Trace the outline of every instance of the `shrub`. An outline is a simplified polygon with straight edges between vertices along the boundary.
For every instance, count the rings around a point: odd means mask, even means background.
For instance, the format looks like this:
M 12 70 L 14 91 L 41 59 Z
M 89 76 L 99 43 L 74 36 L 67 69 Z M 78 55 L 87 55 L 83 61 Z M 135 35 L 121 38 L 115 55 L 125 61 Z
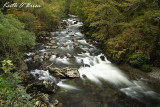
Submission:
M 129 63 L 133 66 L 138 67 L 142 64 L 137 60 L 130 60 Z
M 39 21 L 32 13 L 25 12 L 21 14 L 20 17 L 18 17 L 19 20 L 25 24 L 25 29 L 26 29 L 33 32 L 37 32 L 41 27 L 41 25 Z
M 11 56 L 15 59 L 20 56 L 22 56 L 20 55 L 28 49 L 28 48 L 33 46 L 35 42 L 35 34 L 26 30 L 24 30 L 24 24 L 23 24 L 18 20 L 10 16 L 6 15 L 0 14 L 0 41 L 1 39 L 0 44 L 0 52 L 2 56 L 3 54 L 3 57 L 11 57 Z
M 11 60 L 5 60 L 3 61 L 2 62 L 2 70 L 6 73 L 8 73 L 14 68 Z
M 146 64 L 145 64 L 141 66 L 141 70 L 147 72 L 151 72 L 152 70 L 150 66 Z
M 129 58 L 129 62 L 132 66 L 139 67 L 140 67 L 144 64 L 148 64 L 150 60 L 151 59 L 147 56 L 143 54 L 136 54 L 134 55 Z
M 31 107 L 33 106 L 33 102 L 30 101 L 31 97 L 27 94 L 24 87 L 19 84 L 21 81 L 21 79 L 18 73 L 17 72 L 13 73 L 10 72 L 14 67 L 12 63 L 13 62 L 9 60 L 5 60 L 3 61 L 2 62 L 2 68 L 4 72 L 0 74 L 0 94 L 1 98 L 0 103 L 2 107 Z M 7 65 L 12 65 L 10 66 Z M 7 68 L 5 67 L 8 66 Z

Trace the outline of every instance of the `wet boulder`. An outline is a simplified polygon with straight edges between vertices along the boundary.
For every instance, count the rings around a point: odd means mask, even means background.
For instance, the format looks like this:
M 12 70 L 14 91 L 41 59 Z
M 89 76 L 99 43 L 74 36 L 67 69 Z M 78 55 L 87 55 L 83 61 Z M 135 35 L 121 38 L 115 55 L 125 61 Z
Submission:
M 60 54 L 56 54 L 56 58 L 60 57 Z
M 71 30 L 67 32 L 73 32 Z
M 62 78 L 66 77 L 65 74 L 64 70 L 63 72 L 61 68 L 51 68 L 50 66 L 49 71 L 52 76 L 58 77 L 62 77 Z
M 72 68 L 68 67 L 62 68 L 51 68 L 50 66 L 49 71 L 52 76 L 63 78 L 79 78 L 80 76 L 79 72 L 77 68 Z
M 73 25 L 73 23 L 71 22 L 69 22 L 69 25 Z
M 46 40 L 50 40 L 50 37 L 45 37 Z
M 52 46 L 54 44 L 51 43 L 47 43 L 47 45 Z
M 55 99 L 51 101 L 50 96 L 48 94 L 40 93 L 36 95 L 35 95 L 33 100 L 35 101 L 35 106 L 38 107 L 53 107 L 57 105 L 58 104 L 58 100 Z
M 84 74 L 81 76 L 84 78 L 88 77 Z
M 72 41 L 75 42 L 78 40 L 76 38 L 72 38 Z
M 66 54 L 67 58 L 71 58 L 74 57 L 70 54 L 68 53 Z
M 62 44 L 63 47 L 67 47 L 69 45 L 65 44 Z
M 57 37 L 51 37 L 51 39 L 55 39 Z
M 66 32 L 67 36 L 69 33 L 70 32 Z
M 52 45 L 56 43 L 54 40 L 51 40 L 50 42 Z
M 39 61 L 40 60 L 40 56 L 39 55 L 35 55 L 33 58 L 34 61 Z
M 27 86 L 27 92 L 30 92 L 28 93 L 33 92 L 38 92 L 39 91 L 43 93 L 49 93 L 50 94 L 55 93 L 56 89 L 57 89 L 57 85 L 53 82 L 45 80 L 38 80 L 32 83 Z
M 74 24 L 77 24 L 78 22 L 79 21 L 75 21 Z
M 75 49 L 79 48 L 79 45 L 75 45 L 73 46 Z
M 44 58 L 45 60 L 49 60 L 50 58 L 50 56 L 49 55 L 45 55 Z
M 92 43 L 92 39 L 88 39 L 87 41 L 88 43 Z
M 100 56 L 100 59 L 103 61 L 105 61 L 105 56 Z
M 90 65 L 88 64 L 84 64 L 85 67 L 90 67 Z
M 52 47 L 50 46 L 46 46 L 43 48 L 49 49 Z
M 57 46 L 51 46 L 51 49 L 57 49 L 59 47 Z
M 63 21 L 60 26 L 60 27 L 65 29 L 68 24 L 66 21 Z

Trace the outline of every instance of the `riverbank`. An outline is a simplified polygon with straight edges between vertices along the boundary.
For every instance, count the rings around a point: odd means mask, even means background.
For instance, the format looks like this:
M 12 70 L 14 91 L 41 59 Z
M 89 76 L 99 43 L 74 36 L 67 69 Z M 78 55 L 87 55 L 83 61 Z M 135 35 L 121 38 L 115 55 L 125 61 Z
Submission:
M 147 73 L 140 70 L 131 66 L 131 65 L 125 63 L 123 64 L 118 65 L 120 69 L 121 69 L 128 75 L 131 80 L 135 80 L 140 79 L 144 80 L 146 83 L 151 85 L 151 87 L 159 93 L 160 93 L 160 79 L 156 77 L 160 76 L 158 75 L 159 73 L 159 68 L 154 68 L 153 66 L 152 71 L 152 72 Z

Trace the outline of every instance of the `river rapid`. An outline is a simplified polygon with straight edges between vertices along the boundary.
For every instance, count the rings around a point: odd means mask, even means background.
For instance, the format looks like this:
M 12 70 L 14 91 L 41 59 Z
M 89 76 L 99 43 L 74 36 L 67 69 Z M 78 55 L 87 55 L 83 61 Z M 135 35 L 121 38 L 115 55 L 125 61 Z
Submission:
M 48 42 L 42 44 L 40 50 L 36 50 L 42 54 L 40 62 L 43 62 L 43 60 L 45 53 L 51 52 L 55 53 L 46 62 L 53 67 L 70 67 L 77 68 L 80 74 L 80 78 L 72 79 L 65 79 L 57 80 L 57 78 L 50 75 L 48 70 L 44 70 L 36 68 L 31 69 L 30 73 L 36 77 L 36 73 L 41 76 L 37 77 L 41 80 L 46 79 L 55 82 L 59 88 L 53 96 L 59 100 L 59 106 L 66 107 L 147 107 L 155 107 L 159 105 L 160 99 L 160 95 L 152 90 L 147 82 L 147 78 L 137 78 L 136 80 L 132 80 L 121 70 L 115 65 L 110 62 L 103 53 L 101 49 L 95 45 L 97 41 L 93 41 L 88 38 L 82 33 L 81 28 L 83 24 L 76 16 L 70 15 L 69 19 L 64 19 L 63 22 L 67 23 L 67 27 L 63 29 L 59 30 L 55 32 L 51 32 L 50 40 L 54 40 L 56 48 L 54 49 L 46 49 L 45 47 Z M 69 58 L 65 55 L 68 53 L 73 56 L 73 58 Z M 29 57 L 24 61 L 28 62 L 33 59 Z M 29 56 L 35 54 L 31 52 L 26 54 Z

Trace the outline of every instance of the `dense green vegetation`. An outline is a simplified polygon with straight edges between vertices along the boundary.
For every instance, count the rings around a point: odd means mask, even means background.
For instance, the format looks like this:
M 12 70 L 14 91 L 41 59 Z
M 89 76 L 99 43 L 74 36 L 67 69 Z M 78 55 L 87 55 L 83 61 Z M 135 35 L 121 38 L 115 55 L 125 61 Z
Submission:
M 22 79 L 23 72 L 19 66 L 24 64 L 23 57 L 24 53 L 28 51 L 29 49 L 33 48 L 38 37 L 39 36 L 46 32 L 56 29 L 59 23 L 60 19 L 66 16 L 65 11 L 66 6 L 65 4 L 65 0 L 37 0 L 39 1 L 33 0 L 1 0 L 0 3 L 0 57 L 0 65 L 1 63 L 0 74 L 0 106 L 9 107 L 32 107 L 34 103 L 30 101 L 31 97 L 26 93 L 25 88 L 21 85 L 20 84 Z M 22 8 L 16 7 L 18 8 L 6 8 L 2 6 L 8 1 L 9 1 L 11 5 L 12 3 L 16 3 L 20 4 L 24 2 L 26 3 L 30 3 L 33 5 L 39 5 L 42 7 L 38 8 L 25 8 L 25 6 Z M 17 71 L 21 71 L 22 72 L 17 72 Z
M 24 0 L 22 1 L 26 3 L 30 3 L 33 5 L 39 5 L 42 7 L 38 8 L 26 8 L 25 6 L 22 8 L 16 7 L 18 8 L 7 8 L 3 7 L 3 4 L 8 0 L 2 0 L 1 2 L 2 12 L 0 12 L 0 40 L 1 38 L 0 45 L 1 45 L 0 50 L 1 56 L 0 60 L 7 59 L 12 59 L 14 63 L 17 59 L 20 59 L 20 56 L 28 49 L 29 49 L 34 46 L 37 36 L 43 32 L 49 31 L 57 28 L 60 19 L 64 17 L 65 17 L 65 0 L 45 0 L 47 1 L 41 0 L 37 1 L 29 0 Z M 11 3 L 9 4 L 16 3 L 20 4 L 23 2 L 20 0 L 13 0 L 9 2 Z
M 109 59 L 111 59 L 113 62 L 120 63 L 126 62 L 135 67 L 147 72 L 151 72 L 151 66 L 160 66 L 160 4 L 160 0 L 22 0 L 8 0 L 11 3 L 17 2 L 18 3 L 26 2 L 35 5 L 41 5 L 41 8 L 4 8 L 3 5 L 8 1 L 6 0 L 0 0 L 0 7 L 1 8 L 0 15 L 0 60 L 1 64 L 0 73 L 0 106 L 8 107 L 12 106 L 19 107 L 26 106 L 30 107 L 33 106 L 33 102 L 29 100 L 32 98 L 26 92 L 24 87 L 20 84 L 21 80 L 20 76 L 22 72 L 16 72 L 19 70 L 18 66 L 24 64 L 23 59 L 24 53 L 35 46 L 36 41 L 38 37 L 43 35 L 46 32 L 51 31 L 57 29 L 59 22 L 62 18 L 66 17 L 68 13 L 75 14 L 84 22 L 84 28 L 87 35 L 93 37 L 98 40 L 103 41 L 103 47 Z
M 21 106 L 26 107 L 33 107 L 33 103 L 34 104 L 31 100 L 30 102 L 31 96 L 27 94 L 24 87 L 19 84 L 21 81 L 21 79 L 18 72 L 12 73 L 11 74 L 11 70 L 15 69 L 14 68 L 14 66 L 10 60 L 6 60 L 2 61 L 2 68 L 1 66 L 2 70 L 0 70 L 5 72 L 2 73 L 1 71 L 0 78 L 0 106 L 3 107 L 23 107 Z
M 103 41 L 103 47 L 105 51 L 107 56 L 114 62 L 118 63 L 127 62 L 132 65 L 145 71 L 151 71 L 150 65 L 151 66 L 160 66 L 160 54 L 159 52 L 160 42 L 159 38 L 160 34 L 160 1 L 158 0 L 71 0 L 70 8 L 70 12 L 79 16 L 82 21 L 83 21 L 85 25 L 86 35 L 87 35 L 91 36 L 99 40 Z
M 32 47 L 34 45 L 35 39 L 35 34 L 32 32 L 30 32 L 24 29 L 24 24 L 22 23 L 17 19 L 8 15 L 3 15 L 1 12 L 0 17 L 0 41 L 1 39 L 0 43 L 1 47 L 0 47 L 1 59 L 5 58 L 18 59 L 18 57 L 19 57 L 21 53 L 25 52 L 28 47 Z

